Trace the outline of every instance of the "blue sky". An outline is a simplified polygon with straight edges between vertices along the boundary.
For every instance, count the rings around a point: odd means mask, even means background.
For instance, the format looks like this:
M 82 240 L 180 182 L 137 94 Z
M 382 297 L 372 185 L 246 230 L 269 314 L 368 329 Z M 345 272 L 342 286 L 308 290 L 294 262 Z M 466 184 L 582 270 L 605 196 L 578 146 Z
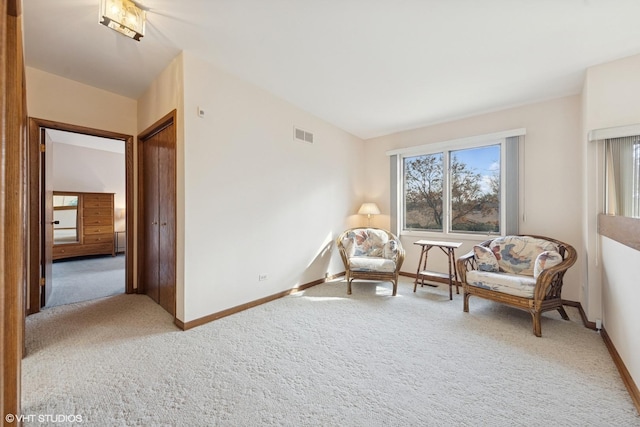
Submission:
M 484 146 L 476 148 L 452 150 L 450 155 L 457 157 L 460 162 L 466 163 L 471 170 L 482 175 L 481 183 L 481 190 L 485 193 L 490 192 L 490 178 L 495 172 L 500 170 L 500 143 L 494 145 Z M 440 156 L 441 153 L 434 153 L 430 156 Z M 421 156 L 407 157 L 410 159 Z
M 454 155 L 462 162 L 466 163 L 478 173 L 485 175 L 490 173 L 497 168 L 499 168 L 500 162 L 500 145 L 493 145 L 472 149 L 456 150 L 452 151 L 452 155 Z
M 452 156 L 456 156 L 460 162 L 464 162 L 472 168 L 475 173 L 479 173 L 484 177 L 481 184 L 483 192 L 489 192 L 489 178 L 495 170 L 499 170 L 500 164 L 500 145 L 492 145 L 473 149 L 455 150 L 451 152 Z

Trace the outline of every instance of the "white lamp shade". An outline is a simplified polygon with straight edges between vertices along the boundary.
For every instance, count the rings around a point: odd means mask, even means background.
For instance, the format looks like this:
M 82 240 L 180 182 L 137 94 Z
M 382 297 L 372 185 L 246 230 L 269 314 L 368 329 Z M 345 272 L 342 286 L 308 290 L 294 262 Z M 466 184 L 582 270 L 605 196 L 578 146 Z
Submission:
M 367 215 L 375 215 L 380 214 L 380 211 L 376 203 L 363 203 L 358 212 L 358 214 Z

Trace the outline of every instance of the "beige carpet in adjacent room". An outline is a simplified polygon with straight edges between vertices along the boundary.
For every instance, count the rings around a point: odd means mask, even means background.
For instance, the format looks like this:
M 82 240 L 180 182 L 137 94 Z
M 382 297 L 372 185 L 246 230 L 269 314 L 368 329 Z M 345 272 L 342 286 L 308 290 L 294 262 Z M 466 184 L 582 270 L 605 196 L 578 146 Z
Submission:
M 125 256 L 122 254 L 117 256 L 98 256 L 60 260 L 53 263 L 52 268 L 52 291 L 46 306 L 48 308 L 125 293 Z
M 583 327 L 576 309 L 567 308 L 571 321 L 563 321 L 556 312 L 543 315 L 541 339 L 532 335 L 530 314 L 472 297 L 469 314 L 462 312 L 462 295 L 449 302 L 447 288 L 419 288 L 414 295 L 410 279 L 402 278 L 396 298 L 391 296 L 391 284 L 354 283 L 353 295 L 347 296 L 345 282 L 327 283 L 184 332 L 173 326 L 172 317 L 144 295 L 122 295 L 53 308 L 26 318 L 27 357 L 23 361 L 23 414 L 82 415 L 83 425 L 100 426 L 259 426 L 263 425 L 318 426 L 640 426 L 640 419 L 599 334 Z

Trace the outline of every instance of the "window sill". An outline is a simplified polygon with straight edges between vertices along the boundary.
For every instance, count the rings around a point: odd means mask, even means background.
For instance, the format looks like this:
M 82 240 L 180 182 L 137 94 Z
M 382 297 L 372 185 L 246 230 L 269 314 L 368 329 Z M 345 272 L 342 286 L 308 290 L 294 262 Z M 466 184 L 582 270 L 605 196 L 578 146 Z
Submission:
M 600 235 L 607 237 L 618 242 L 634 249 L 640 251 L 640 219 L 627 217 L 599 214 L 598 221 L 598 231 Z

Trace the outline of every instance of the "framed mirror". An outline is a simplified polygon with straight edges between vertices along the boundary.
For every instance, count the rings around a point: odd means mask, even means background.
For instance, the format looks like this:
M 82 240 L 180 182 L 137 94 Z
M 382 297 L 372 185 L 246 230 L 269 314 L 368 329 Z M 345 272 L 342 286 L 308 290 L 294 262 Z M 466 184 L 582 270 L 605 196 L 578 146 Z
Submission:
M 54 221 L 53 230 L 53 245 L 79 243 L 78 230 L 78 204 L 79 194 L 54 192 L 53 195 L 53 217 Z

